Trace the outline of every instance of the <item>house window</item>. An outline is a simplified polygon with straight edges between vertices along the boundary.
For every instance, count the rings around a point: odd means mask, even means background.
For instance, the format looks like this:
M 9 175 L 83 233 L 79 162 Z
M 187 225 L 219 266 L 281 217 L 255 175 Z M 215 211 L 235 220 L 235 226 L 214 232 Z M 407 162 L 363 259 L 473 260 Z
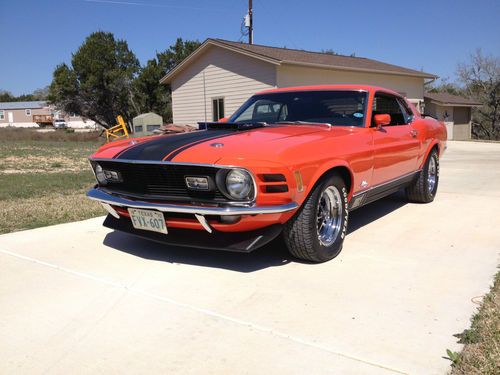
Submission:
M 26 116 L 31 116 L 32 112 L 31 114 L 31 109 L 25 109 L 25 112 Z
M 218 121 L 225 116 L 224 113 L 224 98 L 214 98 L 216 99 L 212 99 L 212 105 L 213 121 Z
M 4 110 L 0 110 L 0 120 L 4 120 L 5 118 Z

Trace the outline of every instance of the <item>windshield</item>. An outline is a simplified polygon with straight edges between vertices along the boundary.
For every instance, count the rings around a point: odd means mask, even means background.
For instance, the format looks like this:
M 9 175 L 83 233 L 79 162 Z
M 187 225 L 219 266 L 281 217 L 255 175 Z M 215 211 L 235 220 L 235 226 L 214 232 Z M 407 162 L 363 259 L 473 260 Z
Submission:
M 364 126 L 367 97 L 367 92 L 332 90 L 330 91 L 304 91 L 282 92 L 256 95 L 252 97 L 235 112 L 228 121 L 235 123 L 253 123 L 257 122 L 274 123 L 325 123 L 337 126 L 355 126 L 360 127 Z

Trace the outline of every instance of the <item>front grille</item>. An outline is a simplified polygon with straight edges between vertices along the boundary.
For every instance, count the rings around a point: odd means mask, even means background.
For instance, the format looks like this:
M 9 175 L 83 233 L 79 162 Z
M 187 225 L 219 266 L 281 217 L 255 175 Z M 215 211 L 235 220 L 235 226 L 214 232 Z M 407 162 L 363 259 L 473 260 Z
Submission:
M 217 188 L 215 182 L 215 178 L 218 168 L 207 166 L 168 164 L 144 164 L 109 161 L 98 161 L 103 169 L 116 171 L 121 174 L 123 182 L 117 183 L 107 183 L 106 188 L 112 191 L 138 197 L 152 199 L 180 201 L 194 201 L 227 202 L 228 200 Z M 187 189 L 185 182 L 185 176 L 207 176 L 212 181 L 213 191 L 196 191 Z

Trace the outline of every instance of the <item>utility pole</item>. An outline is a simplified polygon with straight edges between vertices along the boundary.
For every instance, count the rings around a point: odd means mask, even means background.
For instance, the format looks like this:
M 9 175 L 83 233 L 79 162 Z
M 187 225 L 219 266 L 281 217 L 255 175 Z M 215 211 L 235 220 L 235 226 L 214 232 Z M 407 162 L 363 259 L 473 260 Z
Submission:
M 249 35 L 248 33 L 249 38 L 248 40 L 249 44 L 253 44 L 253 17 L 252 4 L 252 0 L 249 0 L 248 3 L 248 7 L 249 25 L 249 29 L 248 27 Z

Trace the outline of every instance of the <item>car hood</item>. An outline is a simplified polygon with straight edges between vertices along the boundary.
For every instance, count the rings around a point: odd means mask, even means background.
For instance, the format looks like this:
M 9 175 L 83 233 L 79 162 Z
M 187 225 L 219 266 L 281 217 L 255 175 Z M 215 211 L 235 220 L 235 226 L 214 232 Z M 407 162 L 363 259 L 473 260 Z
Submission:
M 173 160 L 179 162 L 192 162 L 242 165 L 244 160 L 284 162 L 283 156 L 288 150 L 299 149 L 302 144 L 312 144 L 325 138 L 345 134 L 346 130 L 339 128 L 316 125 L 283 125 L 263 128 L 240 132 L 229 136 L 224 136 L 192 146 L 177 155 Z
M 164 161 L 209 164 L 214 164 L 224 158 L 229 157 L 233 160 L 253 159 L 276 160 L 272 155 L 277 155 L 285 150 L 301 144 L 311 142 L 335 135 L 345 134 L 348 130 L 340 128 L 317 125 L 279 125 L 247 130 L 222 129 L 199 131 L 174 135 L 148 137 L 124 141 L 104 146 L 92 158 L 110 157 L 117 159 L 155 161 Z

